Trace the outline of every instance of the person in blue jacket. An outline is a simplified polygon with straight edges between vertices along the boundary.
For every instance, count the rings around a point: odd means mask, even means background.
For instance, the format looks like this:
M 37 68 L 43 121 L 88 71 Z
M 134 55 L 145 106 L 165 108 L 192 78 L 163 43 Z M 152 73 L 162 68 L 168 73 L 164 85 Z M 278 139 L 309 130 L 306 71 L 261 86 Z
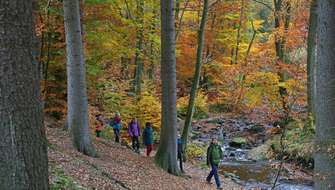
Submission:
M 114 132 L 115 138 L 115 142 L 119 143 L 120 141 L 120 131 L 122 126 L 121 121 L 120 113 L 118 112 L 116 112 L 114 118 L 112 118 L 110 124 L 112 127 Z
M 179 160 L 180 171 L 183 173 L 184 173 L 183 166 L 183 153 L 184 155 L 182 140 L 180 134 L 178 134 L 177 143 L 177 156 Z
M 146 126 L 143 132 L 143 142 L 146 147 L 146 154 L 149 158 L 151 151 L 152 153 L 153 147 L 153 130 L 152 126 L 150 122 L 148 122 L 147 121 Z

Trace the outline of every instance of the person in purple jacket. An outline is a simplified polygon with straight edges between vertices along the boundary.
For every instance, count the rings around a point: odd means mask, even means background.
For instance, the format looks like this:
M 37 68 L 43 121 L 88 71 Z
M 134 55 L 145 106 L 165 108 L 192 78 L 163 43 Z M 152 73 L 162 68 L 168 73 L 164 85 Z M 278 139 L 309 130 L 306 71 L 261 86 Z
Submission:
M 132 146 L 135 152 L 139 153 L 139 148 L 140 144 L 139 146 L 140 129 L 139 123 L 138 123 L 136 118 L 133 118 L 129 124 L 128 127 L 128 133 L 131 138 L 132 142 Z

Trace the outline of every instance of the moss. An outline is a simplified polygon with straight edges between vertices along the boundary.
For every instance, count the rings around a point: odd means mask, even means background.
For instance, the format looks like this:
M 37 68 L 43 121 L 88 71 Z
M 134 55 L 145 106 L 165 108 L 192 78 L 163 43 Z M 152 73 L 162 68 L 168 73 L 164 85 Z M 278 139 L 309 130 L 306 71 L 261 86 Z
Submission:
M 86 190 L 86 188 L 80 186 L 75 184 L 74 180 L 69 176 L 65 175 L 65 174 L 62 170 L 58 169 L 55 169 L 51 171 L 52 179 L 50 182 L 50 186 L 49 189 L 52 190 L 66 189 L 73 190 Z

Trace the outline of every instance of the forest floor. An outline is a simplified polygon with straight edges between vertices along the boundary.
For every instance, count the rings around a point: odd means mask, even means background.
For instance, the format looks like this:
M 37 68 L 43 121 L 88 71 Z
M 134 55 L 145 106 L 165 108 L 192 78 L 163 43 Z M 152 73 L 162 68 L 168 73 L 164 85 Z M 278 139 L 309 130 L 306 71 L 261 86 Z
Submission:
M 73 147 L 68 133 L 60 127 L 48 124 L 46 128 L 48 141 L 48 148 L 50 177 L 51 189 L 90 189 L 121 190 L 212 190 L 216 189 L 214 182 L 210 185 L 206 184 L 205 177 L 209 169 L 205 170 L 192 165 L 186 165 L 186 174 L 178 177 L 169 174 L 160 169 L 154 164 L 153 157 L 146 157 L 142 154 L 137 154 L 128 148 L 107 140 L 95 138 L 93 141 L 99 156 L 98 158 L 89 157 L 77 152 Z M 239 190 L 243 188 L 232 181 L 221 176 L 222 185 L 225 190 Z

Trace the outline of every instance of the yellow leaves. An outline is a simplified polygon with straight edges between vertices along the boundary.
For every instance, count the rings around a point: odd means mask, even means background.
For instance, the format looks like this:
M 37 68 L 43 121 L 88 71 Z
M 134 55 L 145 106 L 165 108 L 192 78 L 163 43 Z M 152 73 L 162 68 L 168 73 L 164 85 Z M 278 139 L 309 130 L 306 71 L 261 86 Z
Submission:
M 161 105 L 159 101 L 158 101 L 156 97 L 146 92 L 142 95 L 142 97 L 137 104 L 136 109 L 137 107 L 137 112 L 136 114 L 140 121 L 142 125 L 143 128 L 146 122 L 151 122 L 154 129 L 159 130 L 161 125 Z
M 279 83 L 279 77 L 277 74 L 269 72 L 256 72 L 246 77 L 246 85 L 248 90 L 247 91 L 245 97 L 248 106 L 253 107 L 258 106 L 264 103 L 272 103 L 274 106 L 278 100 L 279 89 L 279 85 L 283 85 Z
M 264 22 L 264 20 L 254 20 L 253 22 L 254 28 L 256 31 L 262 28 L 264 26 L 262 26 Z
M 190 159 L 200 158 L 204 156 L 205 156 L 206 152 L 206 148 L 200 145 L 194 144 L 189 144 L 187 147 L 186 152 L 187 158 Z
M 197 97 L 195 100 L 195 108 L 194 117 L 196 118 L 200 118 L 206 116 L 208 112 L 207 100 L 207 96 L 202 92 L 198 92 Z M 184 117 L 182 116 L 186 116 L 189 102 L 189 96 L 184 96 L 186 97 L 182 97 L 177 100 L 177 107 L 178 115 Z

